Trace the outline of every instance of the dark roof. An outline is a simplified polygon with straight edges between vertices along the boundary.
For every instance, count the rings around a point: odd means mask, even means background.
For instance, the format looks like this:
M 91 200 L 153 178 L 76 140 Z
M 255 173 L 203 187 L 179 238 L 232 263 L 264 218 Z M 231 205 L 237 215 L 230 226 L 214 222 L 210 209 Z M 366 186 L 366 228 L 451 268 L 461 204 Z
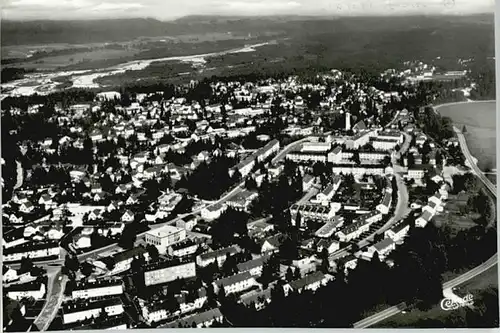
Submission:
M 384 238 L 384 239 L 380 241 L 373 245 L 374 246 L 376 250 L 381 250 L 393 244 L 395 242 L 390 238 Z
M 354 125 L 353 129 L 366 130 L 367 128 L 365 122 L 362 120 L 358 122 Z
M 334 164 L 331 166 L 335 167 L 339 167 L 357 169 L 361 168 L 366 169 L 384 169 L 384 167 L 380 165 L 376 164 L 367 164 L 359 165 L 343 163 L 339 163 L 341 164 Z
M 122 304 L 120 297 L 115 297 L 111 298 L 93 301 L 87 299 L 83 300 L 76 300 L 69 301 L 63 304 L 62 309 L 64 314 L 70 313 L 74 313 L 84 311 L 89 309 L 104 308 L 110 306 Z
M 271 299 L 271 295 L 272 287 L 270 287 L 266 289 L 261 291 L 254 292 L 251 294 L 247 296 L 242 296 L 241 298 L 241 302 L 247 306 L 251 305 L 252 303 L 256 303 L 262 300 L 267 300 Z
M 300 279 L 293 281 L 289 283 L 291 287 L 295 290 L 299 290 L 307 286 L 319 281 L 323 280 L 325 277 L 323 273 L 318 271 L 314 272 L 314 273 L 307 275 Z
M 115 264 L 119 262 L 123 261 L 136 257 L 140 255 L 143 255 L 148 251 L 144 248 L 139 246 L 134 248 L 133 249 L 121 252 L 112 256 L 105 257 L 100 259 L 99 260 L 107 264 L 109 262 Z
M 10 231 L 3 234 L 3 238 L 6 242 L 10 242 L 15 240 L 23 238 L 24 230 L 24 228 L 20 227 L 21 228 L 17 228 L 10 230 Z
M 285 235 L 281 234 L 277 234 L 270 237 L 265 240 L 266 241 L 273 246 L 277 248 L 278 247 L 281 245 L 285 238 Z
M 228 254 L 232 255 L 239 252 L 240 251 L 238 246 L 234 245 L 232 246 L 216 250 L 211 252 L 207 252 L 199 255 L 202 260 L 206 260 L 214 258 L 215 259 L 222 256 L 226 256 Z
M 81 280 L 77 282 L 75 287 L 74 290 L 83 290 L 97 288 L 101 288 L 111 286 L 122 285 L 123 281 L 121 278 L 112 278 L 110 279 L 100 279 L 93 281 L 91 281 Z
M 392 194 L 386 191 L 385 193 L 382 201 L 381 204 L 387 207 L 389 207 L 392 199 Z
M 126 315 L 123 313 L 121 314 L 107 317 L 104 321 L 100 321 L 99 323 L 90 323 L 88 324 L 75 327 L 72 327 L 71 330 L 88 330 L 103 329 L 107 329 L 125 324 L 128 326 L 129 322 Z M 65 325 L 65 328 L 67 328 L 67 325 Z
M 213 282 L 219 287 L 224 287 L 232 285 L 242 281 L 248 280 L 252 278 L 252 277 L 249 272 L 242 272 L 244 273 L 239 273 Z
M 29 243 L 25 243 L 17 246 L 4 249 L 3 250 L 3 254 L 6 255 L 16 253 L 20 253 L 32 251 L 48 249 L 56 247 L 60 247 L 59 246 L 57 241 L 53 242 L 49 242 Z
M 182 249 L 193 246 L 193 245 L 197 245 L 197 244 L 194 240 L 190 239 L 186 239 L 185 241 L 179 242 L 172 245 L 171 246 L 172 249 L 175 250 Z
M 6 292 L 28 291 L 36 291 L 40 290 L 42 284 L 43 284 L 41 280 L 37 280 L 27 283 L 19 284 L 15 284 L 8 286 L 4 286 L 3 289 Z
M 218 319 L 222 317 L 222 314 L 218 308 L 210 310 L 180 319 L 176 321 L 159 326 L 159 328 L 176 328 L 180 325 L 184 327 L 184 326 L 191 327 L 193 322 L 197 325 L 216 318 Z
M 325 239 L 321 239 L 318 243 L 317 245 L 320 246 L 322 246 L 326 248 L 330 247 L 332 244 L 337 243 L 338 245 L 338 241 L 337 240 Z
M 425 221 L 429 221 L 432 217 L 432 214 L 428 211 L 426 209 L 420 217 L 424 219 Z
M 186 265 L 190 264 L 195 265 L 194 261 L 183 259 L 174 258 L 174 259 L 167 258 L 166 260 L 162 260 L 154 262 L 152 262 L 144 266 L 143 267 L 144 272 L 146 272 L 158 270 L 176 266 Z
M 404 220 L 399 223 L 393 226 L 390 230 L 394 232 L 394 233 L 398 233 L 399 232 L 403 229 L 409 225 L 409 221 L 408 220 Z
M 237 267 L 240 272 L 244 272 L 260 266 L 263 266 L 265 262 L 267 262 L 270 258 L 269 254 L 258 258 L 241 263 L 238 264 Z
M 320 228 L 315 232 L 316 235 L 320 237 L 323 235 L 327 235 L 340 225 L 340 224 L 344 222 L 344 221 L 343 217 L 339 216 L 334 216 L 333 219 L 332 219 L 327 222 Z
M 354 255 L 350 254 L 351 255 L 348 255 L 339 259 L 336 261 L 339 266 L 341 266 L 348 262 L 355 260 L 356 261 L 358 260 Z
M 368 223 L 365 219 L 358 221 L 346 226 L 339 231 L 346 235 L 353 233 L 361 227 L 367 224 Z

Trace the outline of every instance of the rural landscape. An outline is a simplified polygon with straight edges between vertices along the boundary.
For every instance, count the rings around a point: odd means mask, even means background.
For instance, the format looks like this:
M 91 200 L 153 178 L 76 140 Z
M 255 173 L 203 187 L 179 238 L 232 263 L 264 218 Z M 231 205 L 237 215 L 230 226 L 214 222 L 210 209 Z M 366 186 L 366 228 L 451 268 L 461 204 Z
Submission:
M 1 23 L 2 243 L 2 328 L 7 332 L 78 330 L 234 327 L 320 328 L 499 328 L 497 241 L 495 33 L 493 10 L 446 2 L 444 12 L 428 7 L 432 0 L 417 0 L 418 5 L 377 10 L 374 4 L 309 8 L 302 1 L 241 4 L 237 1 L 217 2 L 197 3 L 174 18 L 152 17 L 151 12 L 171 13 L 169 4 L 127 3 L 138 11 L 123 11 L 110 2 L 91 7 L 87 18 L 75 20 L 73 11 L 84 11 L 90 0 L 76 9 L 64 1 L 56 13 L 51 5 L 13 3 L 4 11 Z

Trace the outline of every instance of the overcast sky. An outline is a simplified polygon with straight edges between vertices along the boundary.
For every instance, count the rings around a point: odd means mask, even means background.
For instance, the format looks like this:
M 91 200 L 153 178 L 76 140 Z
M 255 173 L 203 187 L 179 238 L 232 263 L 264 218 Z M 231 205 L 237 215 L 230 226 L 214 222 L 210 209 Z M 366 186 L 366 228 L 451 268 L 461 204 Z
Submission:
M 494 0 L 189 0 L 185 1 L 173 0 L 107 0 L 103 1 L 95 0 L 0 0 L 2 4 L 2 18 L 7 19 L 75 19 L 110 18 L 127 17 L 149 17 L 164 20 L 173 19 L 187 15 L 294 15 L 342 15 L 437 14 L 463 14 L 493 12 Z

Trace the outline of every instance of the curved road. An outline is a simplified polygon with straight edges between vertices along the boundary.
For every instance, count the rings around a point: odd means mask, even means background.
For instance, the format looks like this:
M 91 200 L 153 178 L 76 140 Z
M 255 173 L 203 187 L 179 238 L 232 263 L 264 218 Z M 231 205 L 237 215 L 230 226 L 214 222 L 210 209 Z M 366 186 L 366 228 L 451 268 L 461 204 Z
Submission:
M 384 233 L 386 230 L 390 229 L 393 225 L 406 217 L 410 211 L 408 207 L 409 203 L 409 196 L 407 188 L 400 174 L 398 173 L 403 172 L 402 167 L 397 164 L 397 155 L 399 156 L 408 150 L 411 140 L 411 136 L 403 132 L 405 140 L 399 151 L 392 156 L 392 161 L 398 189 L 398 198 L 394 214 L 383 226 L 357 243 L 358 247 L 362 248 L 368 245 L 371 240 L 372 242 L 376 234 Z M 350 246 L 333 253 L 329 256 L 329 260 L 335 260 L 343 257 L 349 254 Z M 397 117 L 395 117 L 393 121 L 395 121 Z
M 46 331 L 50 325 L 57 313 L 63 301 L 64 292 L 67 281 L 67 276 L 63 275 L 60 268 L 47 273 L 48 277 L 46 297 L 46 301 L 40 313 L 35 320 L 34 323 L 40 331 Z
M 481 171 L 474 162 L 474 160 L 469 150 L 463 134 L 458 128 L 454 127 L 456 133 L 464 156 L 469 163 L 473 172 L 476 174 L 490 192 L 492 196 L 496 199 L 497 195 L 496 191 L 496 187 Z M 443 284 L 443 289 L 451 289 L 471 279 L 496 265 L 498 260 L 497 254 L 495 254 L 485 262 L 479 265 L 465 273 Z M 404 310 L 405 309 L 399 304 L 359 321 L 354 324 L 354 328 L 366 328 L 394 315 Z

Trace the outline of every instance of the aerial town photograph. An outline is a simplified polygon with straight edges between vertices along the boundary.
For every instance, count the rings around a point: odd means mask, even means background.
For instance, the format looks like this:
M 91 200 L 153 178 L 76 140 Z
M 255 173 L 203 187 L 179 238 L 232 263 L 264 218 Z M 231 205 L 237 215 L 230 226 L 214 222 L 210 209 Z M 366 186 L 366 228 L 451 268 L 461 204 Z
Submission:
M 13 0 L 2 5 L 1 36 L 2 331 L 7 332 L 188 328 L 499 328 L 497 240 L 495 33 L 494 0 L 246 0 L 193 0 L 186 2 L 150 0 Z

